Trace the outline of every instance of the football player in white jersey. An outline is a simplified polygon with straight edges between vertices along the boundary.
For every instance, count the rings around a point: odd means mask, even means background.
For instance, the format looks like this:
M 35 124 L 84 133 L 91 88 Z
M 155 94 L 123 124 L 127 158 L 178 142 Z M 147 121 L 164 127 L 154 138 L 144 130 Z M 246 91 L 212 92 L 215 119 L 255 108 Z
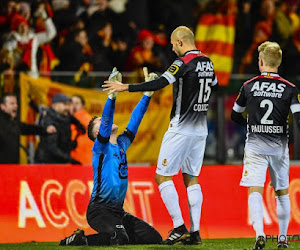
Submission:
M 244 83 L 241 88 L 240 93 L 234 105 L 231 116 L 232 120 L 242 125 L 247 125 L 247 137 L 245 147 L 243 176 L 239 185 L 248 187 L 249 191 L 248 203 L 251 221 L 256 234 L 256 241 L 253 249 L 264 249 L 265 245 L 265 235 L 263 227 L 263 211 L 262 196 L 268 166 L 271 178 L 271 184 L 274 188 L 277 206 L 277 213 L 279 228 L 278 248 L 287 248 L 287 232 L 290 215 L 290 201 L 288 192 L 289 180 L 289 164 L 287 119 L 290 109 L 293 114 L 297 124 L 300 128 L 300 97 L 299 92 L 295 85 L 289 82 L 278 75 L 278 68 L 281 63 L 282 57 L 282 52 L 280 46 L 276 43 L 266 41 L 258 47 L 259 54 L 259 58 L 258 62 L 261 75 L 255 77 Z M 242 114 L 247 108 L 247 119 L 244 118 Z

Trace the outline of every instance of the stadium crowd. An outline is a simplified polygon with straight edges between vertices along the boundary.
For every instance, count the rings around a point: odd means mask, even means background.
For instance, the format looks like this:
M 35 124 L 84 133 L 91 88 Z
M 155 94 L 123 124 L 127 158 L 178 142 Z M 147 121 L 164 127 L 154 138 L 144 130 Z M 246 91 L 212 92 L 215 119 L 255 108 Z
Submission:
M 46 75 L 53 71 L 69 71 L 76 72 L 72 83 L 78 85 L 86 73 L 94 71 L 110 71 L 114 65 L 122 71 L 134 71 L 146 66 L 152 71 L 163 72 L 175 57 L 171 50 L 167 48 L 170 34 L 173 29 L 180 25 L 186 25 L 197 33 L 197 23 L 204 13 L 233 13 L 235 17 L 234 65 L 233 72 L 254 74 L 258 71 L 256 63 L 257 54 L 256 47 L 264 41 L 269 40 L 278 42 L 283 50 L 284 54 L 282 69 L 284 75 L 295 76 L 299 67 L 300 39 L 300 22 L 298 6 L 298 0 L 228 0 L 224 1 L 214 0 L 164 1 L 112 0 L 37 0 L 6 0 L 0 2 L 0 24 L 1 38 L 0 67 L 1 71 L 26 71 L 36 78 L 39 74 Z M 12 91 L 12 87 L 6 82 L 6 88 L 8 92 Z
M 42 76 L 51 78 L 58 81 L 82 87 L 91 87 L 87 80 L 88 74 L 96 72 L 108 72 L 115 66 L 122 72 L 133 72 L 137 77 L 137 81 L 142 79 L 142 67 L 147 66 L 150 72 L 163 72 L 176 57 L 171 48 L 169 41 L 171 32 L 178 26 L 183 25 L 190 27 L 195 34 L 196 43 L 202 30 L 203 19 L 209 18 L 209 14 L 224 16 L 231 14 L 234 18 L 234 39 L 230 45 L 227 41 L 219 59 L 233 48 L 232 53 L 228 53 L 232 60 L 233 66 L 228 73 L 243 74 L 258 74 L 257 60 L 258 54 L 257 49 L 258 45 L 267 40 L 278 42 L 283 51 L 283 62 L 279 69 L 280 75 L 290 80 L 297 85 L 299 84 L 295 79 L 299 75 L 300 63 L 300 27 L 299 0 L 190 0 L 186 1 L 152 0 L 34 0 L 2 0 L 0 6 L 0 98 L 6 93 L 18 93 L 18 82 L 16 78 L 18 72 L 25 72 L 34 77 Z M 232 123 L 228 123 L 225 128 L 231 138 L 237 138 L 226 142 L 228 147 L 238 151 L 235 147 L 242 143 L 241 132 L 236 133 L 238 127 Z M 225 119 L 230 121 L 229 116 L 235 96 L 225 99 Z M 222 40 L 223 35 L 230 30 L 220 28 L 218 37 Z M 208 44 L 202 51 L 207 54 L 207 48 L 215 49 L 215 43 Z M 64 78 L 57 78 L 57 73 L 65 74 L 67 71 L 69 76 Z M 200 38 L 202 44 L 198 44 L 199 50 L 204 43 Z M 216 71 L 219 81 L 223 79 Z M 224 59 L 225 69 L 228 61 Z M 237 153 L 240 157 L 243 152 Z

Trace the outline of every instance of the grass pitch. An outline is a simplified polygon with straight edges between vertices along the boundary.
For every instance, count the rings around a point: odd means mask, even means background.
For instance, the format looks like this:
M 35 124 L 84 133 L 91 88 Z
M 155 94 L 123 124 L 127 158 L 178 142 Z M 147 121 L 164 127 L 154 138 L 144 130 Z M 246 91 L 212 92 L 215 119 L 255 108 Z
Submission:
M 249 250 L 253 248 L 254 242 L 254 238 L 244 238 L 242 239 L 204 239 L 203 244 L 199 246 L 181 245 L 166 246 L 158 245 L 135 245 L 119 246 L 111 247 L 74 246 L 58 246 L 58 242 L 48 242 L 38 243 L 34 242 L 26 243 L 20 243 L 0 244 L 0 249 L 11 250 L 17 250 L 21 249 L 32 250 L 85 250 L 101 249 L 116 250 L 120 249 L 131 250 L 170 249 L 187 249 L 185 250 L 194 249 L 203 249 L 207 250 L 211 249 L 222 250 L 226 249 L 231 250 Z M 277 245 L 275 241 L 267 241 L 265 249 L 277 249 Z M 300 242 L 294 241 L 296 242 L 290 242 L 290 246 L 289 249 L 300 249 Z

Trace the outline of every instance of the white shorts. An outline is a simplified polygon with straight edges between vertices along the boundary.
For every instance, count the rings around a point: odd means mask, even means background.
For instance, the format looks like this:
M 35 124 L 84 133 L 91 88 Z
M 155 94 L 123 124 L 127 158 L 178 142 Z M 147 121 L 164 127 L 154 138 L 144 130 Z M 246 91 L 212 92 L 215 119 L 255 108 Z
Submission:
M 242 186 L 250 187 L 253 186 L 263 187 L 266 179 L 266 172 L 269 165 L 269 169 L 271 180 L 271 186 L 273 186 L 276 191 L 286 189 L 289 187 L 289 153 L 287 147 L 283 154 L 275 155 L 265 155 L 259 154 L 249 150 L 245 150 L 244 159 L 244 165 L 242 178 L 240 184 Z
M 185 173 L 194 176 L 198 176 L 200 172 L 203 161 L 204 154 L 207 135 L 203 136 L 189 136 L 167 131 L 164 136 L 161 146 L 157 166 L 156 173 L 163 176 L 173 176 L 179 173 L 180 168 L 184 174 Z

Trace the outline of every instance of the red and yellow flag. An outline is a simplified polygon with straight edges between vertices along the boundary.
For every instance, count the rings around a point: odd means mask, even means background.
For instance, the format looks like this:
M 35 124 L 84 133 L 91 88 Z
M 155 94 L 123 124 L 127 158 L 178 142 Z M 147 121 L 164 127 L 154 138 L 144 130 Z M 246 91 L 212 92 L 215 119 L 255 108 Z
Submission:
M 236 5 L 234 1 L 230 1 L 226 13 L 222 12 L 214 14 L 208 13 L 202 15 L 199 20 L 196 28 L 195 37 L 196 44 L 197 48 L 210 57 L 214 65 L 215 72 L 218 79 L 219 85 L 223 86 L 227 86 L 229 82 L 230 77 L 233 66 L 234 47 L 235 35 L 235 24 L 236 12 L 235 14 Z

